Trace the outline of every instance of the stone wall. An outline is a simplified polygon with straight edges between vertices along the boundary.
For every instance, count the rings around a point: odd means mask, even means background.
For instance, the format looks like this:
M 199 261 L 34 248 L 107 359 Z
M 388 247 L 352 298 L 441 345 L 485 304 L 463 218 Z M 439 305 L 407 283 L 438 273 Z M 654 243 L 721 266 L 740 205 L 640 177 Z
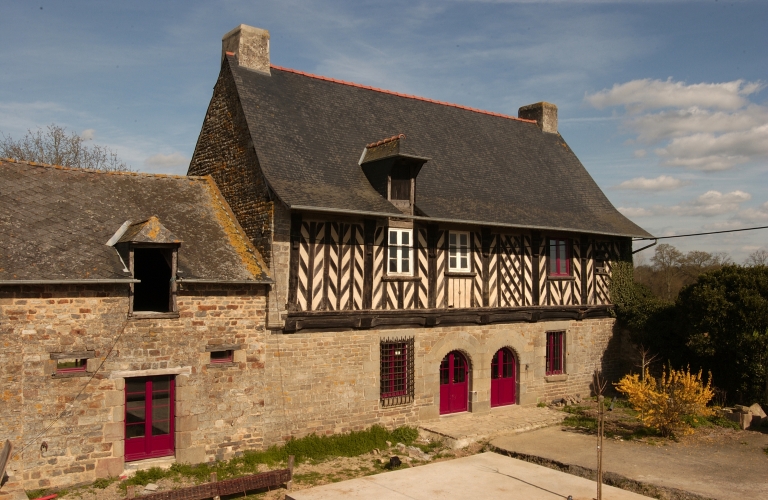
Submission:
M 269 190 L 264 179 L 237 93 L 231 72 L 225 67 L 229 62 L 225 59 L 213 93 L 188 171 L 188 175 L 211 175 L 246 233 L 267 263 L 271 263 L 272 255 L 271 245 L 274 203 L 270 199 Z
M 3 287 L 0 291 L 0 339 L 3 383 L 0 440 L 11 439 L 16 447 L 9 474 L 27 489 L 75 484 L 122 473 L 124 466 L 124 377 L 165 373 L 176 374 L 175 436 L 177 461 L 196 463 L 227 458 L 243 450 L 262 447 L 261 417 L 263 410 L 265 292 L 263 286 L 216 287 L 211 285 L 184 285 L 178 294 L 179 319 L 128 319 L 128 290 L 124 287 Z M 94 351 L 84 375 L 57 379 L 50 353 Z M 211 365 L 207 345 L 240 345 L 231 364 Z
M 590 396 L 593 371 L 606 365 L 603 355 L 613 337 L 614 319 L 580 320 L 481 326 L 468 326 L 358 331 L 300 333 L 289 335 L 270 335 L 266 337 L 265 410 L 263 421 L 266 443 L 274 443 L 291 436 L 296 437 L 315 432 L 319 434 L 342 432 L 364 428 L 376 423 L 389 426 L 415 423 L 439 417 L 439 365 L 445 355 L 454 349 L 463 352 L 470 363 L 470 409 L 474 412 L 490 411 L 490 373 L 492 358 L 498 349 L 509 346 L 515 354 L 518 365 L 518 403 L 527 405 L 575 394 Z M 379 402 L 379 349 L 382 338 L 415 337 L 415 399 L 413 403 L 383 409 Z M 566 376 L 548 379 L 545 375 L 546 331 L 566 331 Z
M 376 423 L 392 427 L 439 417 L 439 364 L 448 351 L 461 350 L 470 362 L 470 412 L 490 412 L 490 368 L 493 355 L 502 347 L 512 348 L 518 361 L 518 402 L 526 406 L 572 394 L 589 395 L 593 369 L 611 365 L 604 353 L 615 340 L 612 319 L 400 329 L 303 332 L 289 335 L 272 333 L 265 328 L 266 300 L 264 286 L 228 288 L 185 284 L 179 292 L 179 319 L 127 319 L 128 293 L 124 287 L 7 287 L 0 289 L 0 336 L 3 379 L 0 440 L 11 439 L 17 449 L 8 474 L 28 489 L 72 485 L 123 472 L 124 466 L 124 384 L 127 377 L 165 373 L 176 374 L 176 461 L 196 463 L 230 458 L 247 449 L 260 449 L 311 433 L 328 434 L 366 428 Z M 380 343 L 383 339 L 414 336 L 415 341 L 414 402 L 385 408 L 379 401 Z M 566 331 L 566 375 L 565 380 L 548 380 L 545 375 L 546 331 Z M 52 352 L 94 351 L 85 377 L 55 378 Z M 214 367 L 205 348 L 211 345 L 237 345 L 233 363 Z

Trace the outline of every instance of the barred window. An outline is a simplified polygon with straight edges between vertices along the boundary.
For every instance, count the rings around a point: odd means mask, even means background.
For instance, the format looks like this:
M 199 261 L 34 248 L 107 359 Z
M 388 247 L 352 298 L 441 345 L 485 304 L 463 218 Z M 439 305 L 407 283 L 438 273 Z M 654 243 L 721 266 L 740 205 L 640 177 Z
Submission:
M 564 373 L 564 342 L 565 332 L 561 331 L 555 332 L 547 332 L 546 371 L 546 375 L 556 375 Z
M 414 369 L 414 337 L 409 338 L 383 340 L 380 345 L 381 381 L 380 390 L 381 401 L 384 406 L 391 406 L 412 402 L 414 393 L 414 383 L 413 379 Z

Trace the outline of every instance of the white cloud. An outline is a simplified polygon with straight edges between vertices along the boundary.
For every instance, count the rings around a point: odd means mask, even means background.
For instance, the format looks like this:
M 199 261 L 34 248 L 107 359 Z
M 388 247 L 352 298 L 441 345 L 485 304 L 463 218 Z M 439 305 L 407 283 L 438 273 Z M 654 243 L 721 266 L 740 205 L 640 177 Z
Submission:
M 681 216 L 694 216 L 713 217 L 728 214 L 742 214 L 750 209 L 740 211 L 741 204 L 750 200 L 753 196 L 743 191 L 737 190 L 726 193 L 710 190 L 695 198 L 675 205 L 656 205 L 650 208 L 632 207 L 618 207 L 620 212 L 629 217 L 662 216 L 676 215 Z M 761 207 L 765 208 L 766 217 L 768 217 L 768 202 Z M 718 222 L 710 225 L 709 227 L 714 227 L 722 223 Z M 657 179 L 647 179 L 639 178 L 648 181 L 654 181 Z
M 164 169 L 162 168 L 170 168 L 185 165 L 189 162 L 189 159 L 184 155 L 178 152 L 175 152 L 170 154 L 156 154 L 147 158 L 144 162 L 147 167 Z
M 81 138 L 86 141 L 93 140 L 95 136 L 95 129 L 85 129 L 80 135 Z
M 768 222 L 768 201 L 756 208 L 748 208 L 740 211 L 736 214 L 735 219 L 745 222 Z
M 645 208 L 637 207 L 617 207 L 618 211 L 628 217 L 642 217 L 649 216 L 653 215 L 653 211 Z
M 729 82 L 689 84 L 680 82 L 643 79 L 620 84 L 584 97 L 587 102 L 600 109 L 610 106 L 623 106 L 626 111 L 622 127 L 635 134 L 637 143 L 660 145 L 654 150 L 662 165 L 704 171 L 717 171 L 730 169 L 740 164 L 768 157 L 768 107 L 750 103 L 746 98 L 766 87 L 762 82 L 746 82 L 739 80 Z M 626 144 L 634 144 L 633 139 Z
M 750 82 L 746 83 L 742 80 L 722 83 L 701 83 L 688 85 L 683 82 L 674 82 L 670 77 L 667 81 L 649 79 L 635 80 L 621 84 L 616 84 L 610 89 L 605 89 L 585 97 L 588 102 L 598 109 L 615 106 L 624 106 L 628 111 L 635 113 L 650 109 L 698 107 L 732 110 L 744 107 L 748 102 L 745 97 L 760 90 L 765 86 L 760 82 Z
M 620 189 L 658 191 L 674 190 L 682 187 L 685 183 L 681 180 L 670 176 L 662 175 L 656 178 L 650 179 L 643 177 L 634 178 L 623 182 L 617 186 Z
M 723 193 L 714 190 L 710 190 L 691 201 L 666 208 L 667 213 L 689 216 L 702 216 L 709 217 L 737 212 L 740 208 L 740 204 L 750 200 L 752 196 L 748 193 L 738 190 L 727 193 Z
M 633 154 L 635 158 L 643 158 L 647 155 L 647 151 L 643 149 L 637 149 L 639 150 L 635 150 Z

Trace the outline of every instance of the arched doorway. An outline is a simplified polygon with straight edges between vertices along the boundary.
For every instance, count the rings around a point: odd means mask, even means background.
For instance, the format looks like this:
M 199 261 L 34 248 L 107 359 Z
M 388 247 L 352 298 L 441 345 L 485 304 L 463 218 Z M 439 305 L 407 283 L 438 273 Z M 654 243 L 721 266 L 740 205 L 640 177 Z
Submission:
M 440 414 L 446 414 L 467 411 L 468 407 L 468 364 L 464 355 L 457 351 L 452 351 L 445 356 L 440 365 Z
M 507 348 L 502 348 L 497 351 L 492 360 L 491 373 L 491 407 L 503 406 L 516 403 L 516 361 L 511 350 Z

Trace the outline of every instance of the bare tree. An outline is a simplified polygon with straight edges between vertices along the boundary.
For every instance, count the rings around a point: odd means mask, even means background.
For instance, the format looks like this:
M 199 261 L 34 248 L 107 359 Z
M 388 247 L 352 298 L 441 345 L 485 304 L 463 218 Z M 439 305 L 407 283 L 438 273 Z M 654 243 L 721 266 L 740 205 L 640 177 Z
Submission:
M 21 139 L 15 140 L 10 136 L 0 133 L 0 157 L 12 158 L 21 161 L 29 161 L 71 167 L 107 171 L 128 171 L 132 170 L 123 160 L 119 159 L 116 153 L 107 147 L 97 145 L 87 146 L 84 139 L 74 132 L 68 133 L 66 128 L 51 123 L 45 130 L 41 129 L 34 131 L 28 130 L 26 135 Z
M 764 266 L 768 265 L 768 250 L 760 249 L 753 252 L 749 255 L 745 261 L 745 266 L 751 267 L 760 266 Z
M 672 300 L 672 287 L 673 279 L 677 276 L 680 271 L 680 264 L 683 257 L 683 254 L 673 246 L 668 244 L 661 244 L 656 247 L 654 256 L 651 258 L 654 268 L 661 273 L 664 281 L 665 289 L 665 299 Z

